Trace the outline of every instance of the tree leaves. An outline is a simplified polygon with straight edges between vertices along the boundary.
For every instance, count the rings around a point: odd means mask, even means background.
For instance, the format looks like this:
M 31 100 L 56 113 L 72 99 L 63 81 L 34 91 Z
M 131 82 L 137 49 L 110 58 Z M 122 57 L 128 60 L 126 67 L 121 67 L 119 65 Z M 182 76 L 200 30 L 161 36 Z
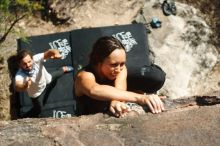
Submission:
M 43 1 L 31 0 L 1 0 L 0 3 L 0 41 L 0 45 L 4 42 L 9 33 L 13 30 L 14 26 L 22 19 L 26 16 L 28 15 L 32 15 L 34 11 L 38 11 L 43 9 L 42 2 Z

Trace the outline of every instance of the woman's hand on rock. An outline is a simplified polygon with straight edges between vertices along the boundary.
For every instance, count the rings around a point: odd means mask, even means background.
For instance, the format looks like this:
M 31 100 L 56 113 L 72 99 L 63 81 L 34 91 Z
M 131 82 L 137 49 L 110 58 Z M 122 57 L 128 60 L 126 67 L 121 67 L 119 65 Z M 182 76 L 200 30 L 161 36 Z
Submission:
M 109 109 L 112 114 L 117 117 L 124 117 L 130 110 L 129 106 L 128 106 L 123 102 L 118 101 L 114 100 L 112 101 L 111 102 Z
M 165 111 L 164 105 L 162 101 L 161 102 L 161 98 L 167 98 L 163 96 L 159 96 L 155 94 L 148 94 L 150 95 L 145 95 L 141 96 L 138 100 L 138 103 L 143 105 L 143 104 L 147 105 L 150 109 L 152 113 L 159 113 Z

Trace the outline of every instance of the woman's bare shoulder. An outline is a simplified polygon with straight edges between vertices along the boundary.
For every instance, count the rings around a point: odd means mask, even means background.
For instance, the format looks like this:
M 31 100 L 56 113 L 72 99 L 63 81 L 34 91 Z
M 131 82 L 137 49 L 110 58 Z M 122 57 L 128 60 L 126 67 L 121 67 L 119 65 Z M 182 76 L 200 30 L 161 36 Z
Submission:
M 93 73 L 85 71 L 81 71 L 77 74 L 76 79 L 94 79 L 95 77 Z
M 76 96 L 81 96 L 85 94 L 90 88 L 92 85 L 96 83 L 95 81 L 95 77 L 93 73 L 85 71 L 81 71 L 76 75 L 75 82 L 75 92 Z

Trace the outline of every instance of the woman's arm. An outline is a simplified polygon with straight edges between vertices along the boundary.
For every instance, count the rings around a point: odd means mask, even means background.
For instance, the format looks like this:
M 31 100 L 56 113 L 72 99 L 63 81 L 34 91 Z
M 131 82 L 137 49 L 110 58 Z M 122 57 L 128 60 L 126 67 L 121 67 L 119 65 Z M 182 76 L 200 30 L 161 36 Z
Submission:
M 161 112 L 161 111 L 165 110 L 164 107 L 164 106 L 160 98 L 164 98 L 164 96 L 161 97 L 157 95 L 153 94 L 149 94 L 147 100 L 146 97 L 141 99 L 143 101 L 139 101 L 139 103 L 146 104 L 153 109 L 150 111 L 155 111 L 155 113 Z M 127 90 L 127 70 L 126 65 L 123 70 L 120 72 L 115 81 L 115 87 L 119 89 L 126 90 Z M 110 111 L 114 112 L 115 111 L 117 112 L 115 113 L 123 116 L 123 114 L 124 110 L 126 113 L 128 109 L 124 103 L 117 101 L 113 100 L 115 101 L 112 101 L 110 107 Z
M 126 113 L 130 111 L 130 107 L 123 102 L 115 100 L 112 100 L 110 105 L 109 109 L 112 113 L 114 115 L 117 117 L 123 117 L 127 114 Z M 126 90 L 127 90 L 127 69 L 125 65 L 124 64 L 123 70 L 118 74 L 114 83 L 114 86 L 119 89 Z
M 141 95 L 133 92 L 125 91 L 121 89 L 116 89 L 118 88 L 107 85 L 101 85 L 97 83 L 96 84 L 95 77 L 92 73 L 84 71 L 83 71 L 77 75 L 75 83 L 76 95 L 79 96 L 86 95 L 92 98 L 97 100 L 108 101 L 115 100 L 122 101 L 137 102 Z
M 122 71 L 118 74 L 114 83 L 114 86 L 119 89 L 126 90 L 127 90 L 127 70 L 126 66 L 124 66 Z
M 149 95 L 145 95 L 119 89 L 116 89 L 118 88 L 107 85 L 101 85 L 97 83 L 96 84 L 95 77 L 92 73 L 84 71 L 82 71 L 77 75 L 75 83 L 75 90 L 76 96 L 79 96 L 86 95 L 92 98 L 97 100 L 108 101 L 116 100 L 119 101 L 134 102 L 136 103 L 148 105 L 148 106 L 153 113 L 158 113 L 165 110 L 162 102 L 159 97 L 159 96 L 153 94 Z

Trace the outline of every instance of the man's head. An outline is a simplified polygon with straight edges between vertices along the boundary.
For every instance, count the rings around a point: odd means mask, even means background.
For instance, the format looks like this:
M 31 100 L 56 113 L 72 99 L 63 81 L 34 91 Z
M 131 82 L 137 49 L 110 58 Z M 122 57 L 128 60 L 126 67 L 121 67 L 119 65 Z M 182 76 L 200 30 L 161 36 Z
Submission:
M 17 55 L 17 62 L 20 68 L 24 70 L 29 71 L 32 69 L 33 63 L 33 57 L 32 53 L 28 50 L 24 49 L 25 50 L 20 50 Z

